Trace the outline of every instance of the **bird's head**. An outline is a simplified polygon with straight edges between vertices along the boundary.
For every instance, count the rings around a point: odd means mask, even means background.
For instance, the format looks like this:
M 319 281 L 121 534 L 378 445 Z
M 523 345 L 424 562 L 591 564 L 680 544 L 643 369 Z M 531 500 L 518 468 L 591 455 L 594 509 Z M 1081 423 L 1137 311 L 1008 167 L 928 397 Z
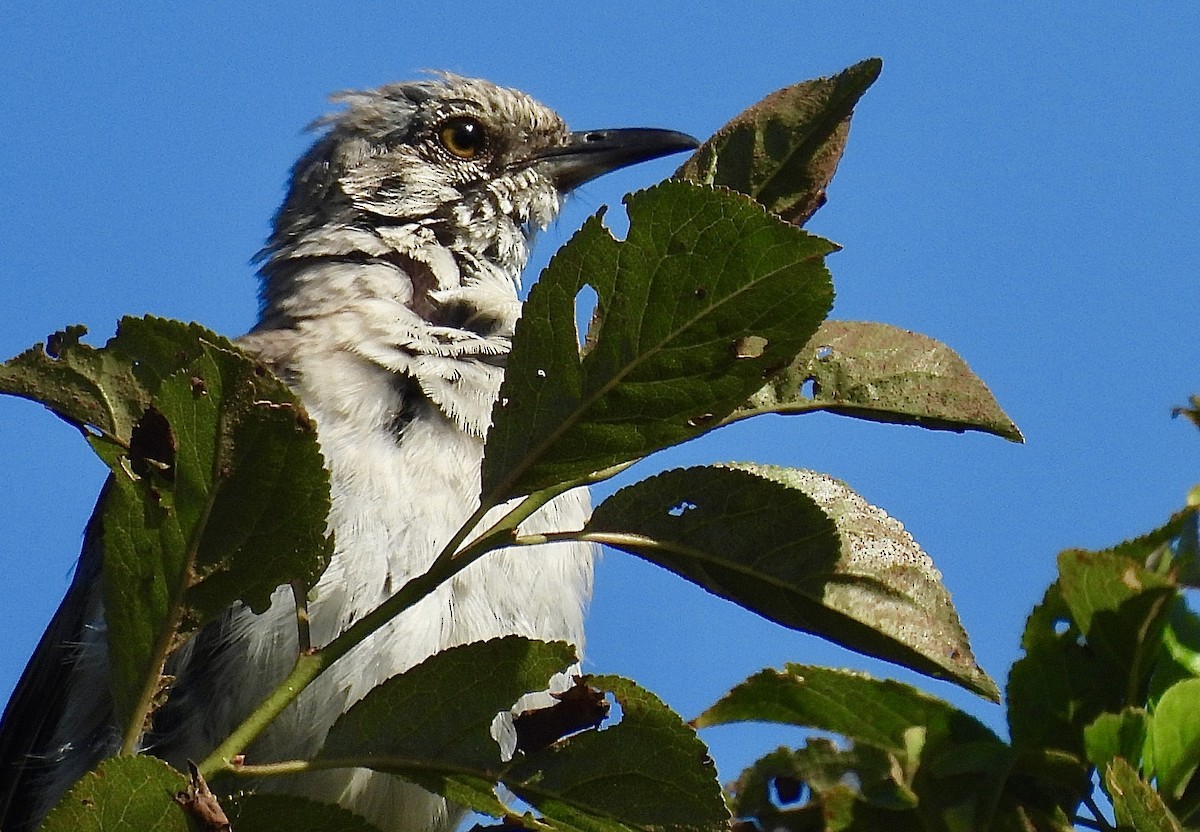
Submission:
M 478 286 L 515 297 L 516 283 L 527 258 L 530 234 L 554 219 L 567 193 L 581 184 L 620 167 L 695 147 L 692 137 L 668 130 L 628 129 L 571 132 L 556 113 L 523 93 L 480 80 L 442 73 L 429 80 L 387 85 L 375 90 L 343 93 L 334 98 L 345 108 L 314 123 L 326 132 L 295 165 L 288 195 L 276 217 L 274 231 L 264 252 L 264 298 L 268 311 L 297 291 L 297 270 L 338 260 L 360 263 L 399 258 L 404 272 L 417 283 L 406 303 L 429 321 L 436 321 L 439 296 Z

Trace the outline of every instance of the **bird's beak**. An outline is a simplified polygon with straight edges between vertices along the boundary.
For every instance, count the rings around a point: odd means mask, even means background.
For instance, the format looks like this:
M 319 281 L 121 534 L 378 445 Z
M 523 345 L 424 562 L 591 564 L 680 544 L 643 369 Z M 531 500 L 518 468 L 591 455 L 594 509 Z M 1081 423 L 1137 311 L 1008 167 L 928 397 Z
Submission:
M 569 134 L 567 144 L 540 153 L 534 162 L 549 174 L 560 191 L 565 193 L 601 175 L 623 167 L 698 147 L 700 143 L 690 135 L 675 131 L 645 128 L 623 128 L 574 132 Z

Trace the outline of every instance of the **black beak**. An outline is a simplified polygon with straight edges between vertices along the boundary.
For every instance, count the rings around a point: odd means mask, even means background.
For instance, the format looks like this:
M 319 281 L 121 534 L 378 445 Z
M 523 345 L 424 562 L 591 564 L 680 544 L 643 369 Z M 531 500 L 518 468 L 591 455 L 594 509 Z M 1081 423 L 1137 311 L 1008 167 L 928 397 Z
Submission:
M 675 131 L 645 128 L 624 128 L 575 132 L 569 134 L 567 144 L 540 153 L 535 163 L 547 171 L 560 191 L 565 193 L 601 175 L 623 167 L 698 147 L 700 142 L 689 135 Z

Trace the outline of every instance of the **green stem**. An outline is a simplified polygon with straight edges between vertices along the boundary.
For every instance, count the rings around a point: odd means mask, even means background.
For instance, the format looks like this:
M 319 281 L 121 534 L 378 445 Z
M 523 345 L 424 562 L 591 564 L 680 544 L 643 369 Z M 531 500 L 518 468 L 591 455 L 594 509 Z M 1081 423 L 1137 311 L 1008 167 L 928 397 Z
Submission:
M 469 518 L 446 546 L 426 572 L 410 580 L 377 608 L 360 619 L 322 648 L 299 655 L 291 672 L 230 735 L 199 764 L 200 771 L 208 780 L 219 773 L 238 769 L 232 761 L 325 670 L 397 616 L 429 595 L 439 586 L 491 550 L 514 543 L 516 527 L 542 506 L 573 486 L 568 485 L 547 489 L 529 495 L 484 533 L 462 549 L 457 548 L 486 512 L 482 507 Z

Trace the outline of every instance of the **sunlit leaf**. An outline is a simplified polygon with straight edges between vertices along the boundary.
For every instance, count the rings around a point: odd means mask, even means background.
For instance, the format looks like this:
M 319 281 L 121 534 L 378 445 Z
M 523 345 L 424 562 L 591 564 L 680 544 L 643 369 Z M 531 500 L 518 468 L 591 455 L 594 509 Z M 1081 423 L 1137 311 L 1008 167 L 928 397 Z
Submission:
M 1153 768 L 1159 790 L 1173 799 L 1180 799 L 1200 763 L 1200 679 L 1188 679 L 1174 685 L 1166 690 L 1156 705 L 1149 728 L 1153 753 Z
M 154 757 L 113 757 L 100 764 L 97 770 L 86 775 L 67 792 L 49 814 L 40 829 L 44 832 L 190 832 L 188 817 L 174 796 L 188 788 L 188 778 Z
M 1132 828 L 1136 832 L 1183 832 L 1183 826 L 1172 814 L 1156 791 L 1147 783 L 1139 778 L 1138 774 L 1123 758 L 1117 757 L 1110 762 L 1104 773 L 1105 785 L 1112 800 L 1118 824 Z
M 678 178 L 726 187 L 750 196 L 791 223 L 802 225 L 825 201 L 825 189 L 834 174 L 846 143 L 854 106 L 879 75 L 883 63 L 875 57 L 859 63 L 834 76 L 802 82 L 777 91 L 735 117 L 697 150 L 674 175 Z
M 958 431 L 975 430 L 991 433 L 1019 442 L 1023 439 L 1015 424 L 1004 414 L 986 385 L 953 350 L 932 338 L 880 323 L 825 321 L 791 365 L 761 388 L 733 415 L 739 419 L 763 413 L 800 413 L 823 411 L 875 421 L 915 425 L 929 429 Z
M 790 363 L 831 308 L 832 288 L 822 258 L 833 246 L 773 217 L 746 197 L 682 182 L 667 182 L 625 198 L 631 224 L 626 240 L 616 241 L 595 216 L 558 252 L 531 291 L 515 336 L 483 463 L 483 491 L 489 500 L 506 499 L 559 483 L 569 482 L 697 436 L 717 426 L 774 372 Z M 588 353 L 581 358 L 576 327 L 576 297 L 586 284 L 594 288 L 599 300 Z
M 939 699 L 908 685 L 890 680 L 875 679 L 858 672 L 790 663 L 785 671 L 763 670 L 738 685 L 694 721 L 698 728 L 738 721 L 758 721 L 782 723 L 831 732 L 901 754 L 910 751 L 910 731 L 915 727 L 923 730 L 926 744 L 999 742 L 999 738 L 975 718 Z
M 856 650 L 908 666 L 935 677 L 949 679 L 986 696 L 997 697 L 995 686 L 975 662 L 967 640 L 936 567 L 899 523 L 834 479 L 811 471 L 755 465 L 680 468 L 621 489 L 597 507 L 586 529 L 591 539 L 621 548 L 686 577 L 704 588 L 786 626 L 811 632 Z

